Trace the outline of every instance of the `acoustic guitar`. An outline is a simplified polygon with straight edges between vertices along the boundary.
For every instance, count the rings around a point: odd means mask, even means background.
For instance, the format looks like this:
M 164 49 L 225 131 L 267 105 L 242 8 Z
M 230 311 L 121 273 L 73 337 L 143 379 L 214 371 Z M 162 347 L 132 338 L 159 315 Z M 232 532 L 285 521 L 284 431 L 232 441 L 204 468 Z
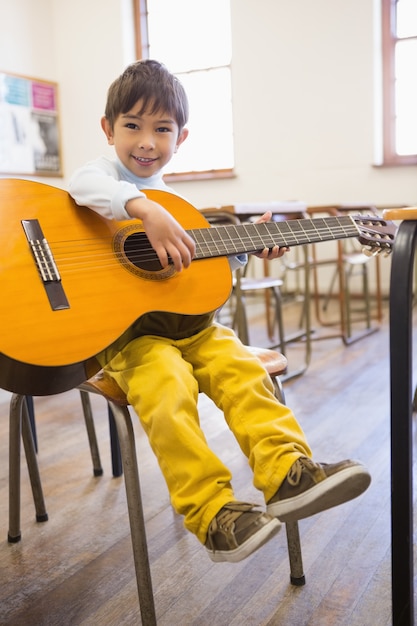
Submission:
M 66 191 L 45 184 L 24 180 L 0 179 L 0 244 L 1 266 L 0 272 L 1 314 L 0 349 L 0 387 L 13 392 L 30 395 L 46 395 L 74 388 L 101 368 L 97 359 L 109 346 L 119 351 L 132 337 L 132 326 L 145 312 L 160 311 L 194 315 L 216 310 L 224 304 L 231 292 L 232 278 L 227 257 L 279 246 L 293 246 L 330 240 L 356 237 L 364 246 L 377 252 L 390 252 L 395 236 L 395 225 L 375 216 L 349 216 L 212 227 L 198 210 L 182 199 L 167 192 L 151 190 L 146 192 L 148 197 L 164 206 L 181 224 L 196 241 L 196 255 L 189 268 L 177 274 L 172 265 L 162 268 L 139 220 L 116 221 L 107 219 L 84 207 L 78 207 Z

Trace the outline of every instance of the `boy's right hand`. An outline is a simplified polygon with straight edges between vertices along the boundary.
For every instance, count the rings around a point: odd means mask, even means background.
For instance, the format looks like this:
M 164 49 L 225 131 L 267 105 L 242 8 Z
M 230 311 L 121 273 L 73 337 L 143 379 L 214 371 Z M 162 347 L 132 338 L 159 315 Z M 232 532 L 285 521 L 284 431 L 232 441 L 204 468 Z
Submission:
M 130 200 L 126 203 L 126 210 L 131 217 L 141 219 L 147 236 L 153 248 L 157 254 L 161 265 L 165 268 L 168 264 L 168 255 L 171 259 L 177 272 L 189 266 L 195 253 L 195 243 L 191 236 L 187 233 L 179 223 L 167 210 L 157 203 L 146 198 L 141 197 Z

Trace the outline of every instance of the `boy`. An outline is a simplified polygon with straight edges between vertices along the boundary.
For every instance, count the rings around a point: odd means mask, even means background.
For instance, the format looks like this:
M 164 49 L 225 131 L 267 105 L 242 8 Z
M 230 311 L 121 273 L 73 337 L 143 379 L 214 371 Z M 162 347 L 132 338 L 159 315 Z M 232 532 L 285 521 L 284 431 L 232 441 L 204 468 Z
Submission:
M 328 465 L 313 462 L 305 435 L 290 409 L 276 401 L 270 381 L 259 361 L 250 354 L 231 330 L 214 322 L 214 312 L 195 316 L 156 312 L 143 315 L 135 324 L 135 338 L 106 364 L 106 370 L 122 388 L 139 417 L 165 478 L 174 509 L 184 517 L 185 527 L 196 535 L 213 561 L 239 561 L 255 551 L 279 530 L 280 522 L 300 519 L 352 499 L 365 491 L 370 483 L 370 475 L 362 464 L 350 460 Z M 187 271 L 195 251 L 194 241 L 181 226 L 163 207 L 147 198 L 142 189 L 168 189 L 162 179 L 162 169 L 187 137 L 188 101 L 182 85 L 164 66 L 152 59 L 132 63 L 109 88 L 106 108 L 101 123 L 109 144 L 115 147 L 117 159 L 100 158 L 75 171 L 68 190 L 79 205 L 88 207 L 109 219 L 123 220 L 133 218 L 142 220 L 146 234 L 164 268 L 170 256 L 177 272 Z M 253 471 L 255 487 L 263 492 L 268 512 L 258 511 L 256 505 L 238 501 L 233 492 L 230 472 L 209 448 L 199 424 L 196 401 L 200 391 L 209 396 L 222 411 Z M 276 258 L 286 251 L 276 248 L 259 253 L 264 258 Z M 244 256 L 230 259 L 232 269 L 247 262 Z M 271 219 L 267 213 L 260 221 Z

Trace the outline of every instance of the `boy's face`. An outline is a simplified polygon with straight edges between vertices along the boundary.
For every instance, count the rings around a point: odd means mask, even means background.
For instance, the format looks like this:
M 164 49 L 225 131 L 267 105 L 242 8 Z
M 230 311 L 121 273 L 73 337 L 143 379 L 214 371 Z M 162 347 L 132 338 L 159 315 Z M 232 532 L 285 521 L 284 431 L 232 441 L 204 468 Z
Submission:
M 180 145 L 186 138 L 189 130 L 183 129 L 179 135 L 178 125 L 171 116 L 160 111 L 155 114 L 144 113 L 139 116 L 141 109 L 141 101 L 138 101 L 130 111 L 124 114 L 120 114 L 117 118 L 112 129 L 106 117 L 102 118 L 101 123 L 109 144 L 114 146 L 118 157 L 124 165 L 135 175 L 141 177 L 149 177 L 159 172 L 170 160 Z

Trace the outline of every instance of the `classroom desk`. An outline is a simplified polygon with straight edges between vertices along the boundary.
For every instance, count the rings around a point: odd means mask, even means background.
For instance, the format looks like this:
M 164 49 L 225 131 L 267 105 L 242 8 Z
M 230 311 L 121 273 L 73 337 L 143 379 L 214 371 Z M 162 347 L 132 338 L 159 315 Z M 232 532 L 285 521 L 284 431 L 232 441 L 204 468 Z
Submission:
M 392 262 L 390 282 L 390 382 L 391 404 L 391 522 L 392 544 L 392 621 L 395 626 L 408 626 L 414 623 L 413 548 L 413 499 L 412 478 L 413 462 L 412 453 L 413 441 L 412 370 L 412 317 L 414 261 L 417 242 L 417 208 L 410 208 L 384 211 L 383 216 L 388 220 L 403 220 L 399 226 L 392 255 Z

